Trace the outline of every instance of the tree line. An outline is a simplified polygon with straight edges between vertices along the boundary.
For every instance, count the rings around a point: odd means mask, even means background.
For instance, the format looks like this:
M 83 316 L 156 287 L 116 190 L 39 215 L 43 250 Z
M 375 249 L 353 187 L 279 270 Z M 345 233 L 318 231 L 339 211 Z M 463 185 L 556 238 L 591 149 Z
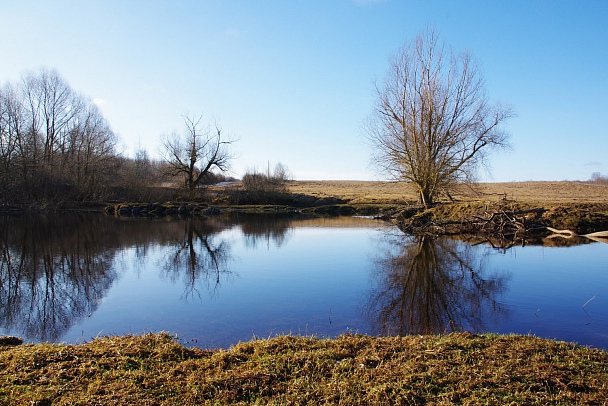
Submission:
M 78 93 L 54 70 L 43 69 L 38 72 L 25 74 L 18 83 L 7 83 L 0 88 L 0 207 L 29 208 L 53 208 L 109 201 L 162 201 L 178 199 L 197 200 L 205 197 L 202 192 L 209 185 L 228 180 L 235 180 L 226 175 L 234 158 L 231 148 L 236 139 L 225 135 L 217 122 L 205 126 L 202 116 L 183 116 L 183 130 L 161 136 L 162 146 L 161 159 L 152 159 L 144 148 L 138 148 L 133 157 L 124 157 L 117 148 L 118 138 L 97 106 L 88 98 Z M 226 198 L 235 202 L 267 202 L 286 192 L 287 166 L 278 163 L 274 174 L 261 174 L 254 170 L 246 172 L 240 187 L 229 191 Z
M 153 196 L 160 201 L 163 183 L 177 180 L 185 199 L 196 199 L 202 187 L 222 179 L 234 157 L 230 150 L 236 139 L 226 136 L 216 122 L 205 127 L 200 116 L 184 116 L 184 131 L 163 137 L 163 160 L 151 161 L 145 150 L 138 151 L 134 158 L 124 158 L 116 151 L 117 137 L 92 101 L 74 91 L 56 71 L 43 70 L 38 73 L 25 75 L 20 82 L 0 87 L 0 204 L 30 203 L 37 206 L 65 202 L 101 201 L 105 199 L 144 200 Z M 406 182 L 418 192 L 420 203 L 427 207 L 433 205 L 442 194 L 450 198 L 450 191 L 455 185 L 474 181 L 478 168 L 486 166 L 488 154 L 493 150 L 509 147 L 508 136 L 502 125 L 515 114 L 509 106 L 489 102 L 480 70 L 470 54 L 455 52 L 430 28 L 419 35 L 412 43 L 404 45 L 391 60 L 384 80 L 376 84 L 376 103 L 363 131 L 372 148 L 373 162 L 391 178 Z M 285 189 L 286 171 L 279 167 L 276 174 L 247 173 L 242 184 L 250 197 L 257 193 L 265 200 L 269 196 L 281 196 Z M 598 174 L 596 182 L 604 179 Z
M 100 198 L 116 172 L 118 163 L 116 150 L 117 138 L 97 107 L 89 99 L 74 91 L 56 71 L 42 69 L 40 73 L 25 74 L 20 82 L 6 84 L 0 88 L 0 198 L 3 204 L 11 204 L 28 202 L 42 205 L 71 200 L 82 201 Z
M 164 159 L 152 160 L 145 149 L 138 149 L 133 157 L 124 157 L 117 148 L 118 138 L 97 106 L 88 98 L 77 92 L 54 70 L 43 69 L 38 72 L 25 74 L 17 83 L 7 83 L 0 87 L 0 206 L 26 208 L 53 208 L 85 203 L 112 200 L 128 200 L 169 199 L 176 198 L 175 188 L 163 187 L 175 185 L 180 174 L 185 176 L 190 199 L 197 187 L 226 179 L 222 173 L 228 168 L 231 156 L 224 147 L 233 141 L 221 139 L 219 129 L 216 135 L 199 130 L 200 119 L 183 118 L 187 125 L 186 138 L 177 133 L 166 139 Z

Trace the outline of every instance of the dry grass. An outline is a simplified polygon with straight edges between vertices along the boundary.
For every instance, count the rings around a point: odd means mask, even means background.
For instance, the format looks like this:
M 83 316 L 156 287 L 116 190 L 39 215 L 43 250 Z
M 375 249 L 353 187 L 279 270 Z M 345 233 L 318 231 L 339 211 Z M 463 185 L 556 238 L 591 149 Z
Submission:
M 311 404 L 384 405 L 407 404 L 602 404 L 608 397 L 608 352 L 526 336 L 473 335 L 466 332 L 441 336 L 417 336 L 377 338 L 347 334 L 334 340 L 285 336 L 239 344 L 227 350 L 206 351 L 182 347 L 166 334 L 101 338 L 85 345 L 23 345 L 15 347 L 0 347 L 0 403 L 15 405 L 162 405 Z
M 500 195 L 505 195 L 510 200 L 515 200 L 521 203 L 538 204 L 571 203 L 608 203 L 608 185 L 596 184 L 584 182 L 512 182 L 508 183 L 481 183 L 473 190 L 463 186 L 451 196 L 460 201 L 480 201 L 489 200 L 496 201 Z M 337 197 L 353 204 L 394 204 L 413 203 L 417 201 L 417 196 L 406 183 L 394 182 L 335 181 L 297 181 L 289 184 L 289 190 L 294 193 L 301 193 L 319 197 Z
M 288 185 L 289 191 L 293 193 L 300 193 L 314 196 L 318 198 L 335 197 L 346 201 L 351 204 L 401 204 L 417 200 L 416 196 L 405 183 L 389 182 L 353 181 L 296 181 Z

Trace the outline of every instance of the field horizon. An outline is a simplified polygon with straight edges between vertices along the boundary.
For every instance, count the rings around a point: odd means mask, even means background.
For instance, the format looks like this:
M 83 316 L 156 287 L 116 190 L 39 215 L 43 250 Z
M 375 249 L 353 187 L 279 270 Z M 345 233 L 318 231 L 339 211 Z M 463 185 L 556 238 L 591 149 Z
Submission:
M 501 198 L 505 198 L 523 203 L 538 204 L 577 203 L 608 203 L 608 185 L 583 181 L 523 181 L 521 182 L 484 182 L 471 185 L 457 185 L 450 193 L 454 200 L 459 202 L 478 201 L 495 201 Z M 418 197 L 412 187 L 405 182 L 389 181 L 326 180 L 297 180 L 288 183 L 288 190 L 292 193 L 302 193 L 320 198 L 333 197 L 338 198 L 351 204 L 409 204 L 417 202 Z M 448 196 L 440 196 L 438 201 L 449 201 Z

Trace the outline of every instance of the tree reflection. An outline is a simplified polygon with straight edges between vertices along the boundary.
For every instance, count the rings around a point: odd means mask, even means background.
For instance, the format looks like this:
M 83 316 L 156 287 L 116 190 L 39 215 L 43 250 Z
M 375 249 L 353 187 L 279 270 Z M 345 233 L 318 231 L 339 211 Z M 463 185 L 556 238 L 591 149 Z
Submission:
M 118 276 L 117 270 L 129 268 L 117 254 L 125 249 L 133 249 L 136 269 L 143 269 L 150 247 L 162 245 L 170 248 L 163 264 L 163 272 L 174 280 L 182 280 L 188 295 L 200 294 L 200 282 L 215 292 L 220 283 L 220 276 L 230 274 L 228 267 L 230 260 L 229 245 L 218 233 L 226 227 L 219 219 L 145 220 L 122 220 L 95 214 L 73 215 L 54 214 L 48 217 L 37 216 L 0 217 L 0 328 L 30 339 L 41 341 L 56 341 L 80 320 L 93 314 Z
M 175 282 L 181 278 L 185 286 L 186 296 L 192 296 L 196 293 L 200 297 L 201 293 L 197 286 L 199 282 L 203 283 L 206 289 L 210 289 L 215 293 L 220 285 L 222 275 L 227 276 L 231 274 L 228 266 L 231 259 L 229 252 L 230 248 L 227 241 L 221 238 L 216 234 L 223 228 L 221 224 L 211 221 L 192 218 L 186 220 L 183 224 L 183 233 L 176 236 L 167 255 L 163 258 L 164 262 L 161 266 L 165 275 Z
M 69 329 L 74 319 L 82 318 L 94 311 L 97 305 L 116 277 L 115 270 L 111 267 L 112 256 L 101 248 L 98 236 L 99 225 L 92 216 L 86 222 L 81 216 L 70 222 L 52 221 L 45 217 L 31 217 L 15 219 L 5 217 L 0 220 L 0 244 L 2 252 L 0 262 L 0 327 L 10 330 L 20 331 L 25 337 L 54 341 Z
M 503 275 L 490 275 L 484 269 L 485 255 L 478 256 L 478 250 L 468 244 L 448 239 L 435 239 L 426 236 L 414 237 L 398 236 L 393 246 L 395 250 L 387 253 L 377 260 L 375 279 L 376 286 L 371 293 L 365 314 L 378 335 L 396 335 L 442 333 L 454 331 L 470 330 L 479 332 L 484 330 L 484 320 L 507 316 L 507 310 L 496 300 L 496 296 L 504 290 L 507 277 Z
M 277 247 L 281 247 L 287 240 L 289 236 L 289 232 L 293 230 L 293 223 L 295 219 L 292 215 L 286 214 L 276 215 L 278 214 L 268 215 L 263 214 L 247 215 L 240 214 L 237 220 L 245 237 L 245 243 L 247 247 L 255 249 L 259 243 L 263 243 L 268 246 L 272 240 Z

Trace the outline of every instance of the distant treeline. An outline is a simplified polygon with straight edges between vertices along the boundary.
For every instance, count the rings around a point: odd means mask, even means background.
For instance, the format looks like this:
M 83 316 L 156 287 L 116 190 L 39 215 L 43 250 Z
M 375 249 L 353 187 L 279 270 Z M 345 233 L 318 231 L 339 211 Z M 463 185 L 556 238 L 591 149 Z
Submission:
M 608 176 L 604 176 L 599 172 L 594 172 L 591 177 L 590 181 L 591 183 L 602 184 L 608 184 Z
M 126 200 L 171 199 L 175 189 L 165 188 L 178 180 L 165 177 L 164 162 L 150 160 L 145 150 L 138 151 L 134 158 L 122 156 L 117 149 L 118 139 L 96 105 L 89 99 L 73 90 L 69 85 L 56 71 L 44 69 L 36 73 L 25 74 L 17 83 L 7 83 L 0 87 L 0 206 L 10 206 L 24 208 L 43 208 L 68 206 L 85 202 L 112 200 Z M 210 181 L 223 181 L 223 176 L 212 176 Z

